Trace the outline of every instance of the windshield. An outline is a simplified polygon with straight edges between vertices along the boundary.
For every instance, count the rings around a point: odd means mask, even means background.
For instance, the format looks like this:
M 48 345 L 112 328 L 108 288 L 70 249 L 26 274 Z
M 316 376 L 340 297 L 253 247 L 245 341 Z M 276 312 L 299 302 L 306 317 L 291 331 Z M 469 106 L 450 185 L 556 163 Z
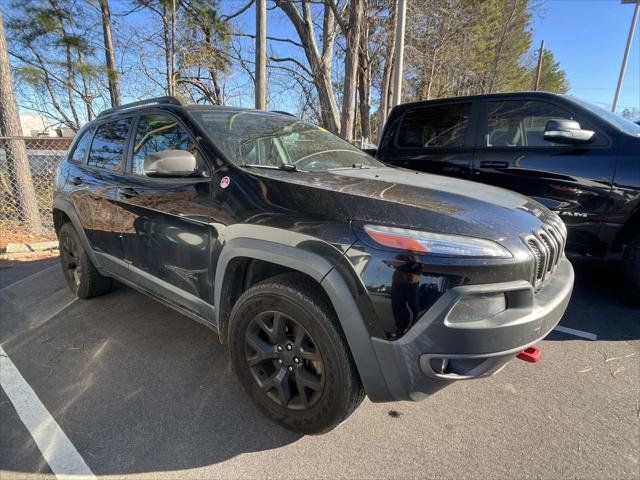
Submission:
M 640 136 L 640 126 L 632 121 L 605 109 L 574 97 L 570 98 L 578 103 L 583 107 L 589 110 L 599 116 L 604 118 L 608 123 L 612 124 L 619 129 L 626 133 L 637 136 Z
M 380 162 L 349 143 L 321 128 L 293 117 L 249 111 L 209 111 L 191 111 L 192 116 L 198 121 L 216 144 L 230 160 L 239 165 L 279 168 L 283 165 L 294 165 L 298 170 L 319 171 L 335 168 L 362 168 L 383 166 Z

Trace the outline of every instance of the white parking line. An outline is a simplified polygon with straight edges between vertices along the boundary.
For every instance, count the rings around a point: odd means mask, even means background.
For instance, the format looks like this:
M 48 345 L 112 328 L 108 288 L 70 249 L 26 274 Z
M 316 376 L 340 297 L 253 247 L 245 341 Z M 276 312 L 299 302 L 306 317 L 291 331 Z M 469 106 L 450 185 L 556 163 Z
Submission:
M 60 268 L 60 266 L 57 262 L 56 264 L 52 265 L 27 276 L 0 289 L 0 291 L 3 291 L 11 287 L 13 287 L 22 283 L 32 278 L 33 277 L 56 267 Z
M 556 331 L 567 334 L 587 339 L 593 341 L 597 341 L 597 335 L 589 332 L 586 332 L 558 325 L 553 329 Z
M 22 421 L 30 433 L 42 455 L 57 478 L 80 478 L 95 479 L 94 475 L 74 446 L 26 381 L 0 345 L 0 383 L 13 405 Z

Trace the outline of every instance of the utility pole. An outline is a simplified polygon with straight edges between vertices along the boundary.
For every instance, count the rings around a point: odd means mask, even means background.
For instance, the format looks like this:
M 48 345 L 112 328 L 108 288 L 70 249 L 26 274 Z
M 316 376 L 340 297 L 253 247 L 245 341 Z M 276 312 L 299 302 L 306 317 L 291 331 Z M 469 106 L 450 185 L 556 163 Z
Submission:
M 256 0 L 256 47 L 255 70 L 255 108 L 259 110 L 266 110 L 266 0 Z
M 640 0 L 622 0 L 622 4 L 635 3 L 635 8 L 630 28 L 626 46 L 619 77 L 616 89 L 612 106 L 612 112 L 616 112 L 617 104 L 619 99 L 620 91 L 622 86 L 627 64 L 629 54 L 638 18 L 640 7 Z
M 401 102 L 403 66 L 403 58 L 406 10 L 406 0 L 398 0 L 398 5 L 396 22 L 395 57 L 392 96 L 392 108 Z
M 541 42 L 538 61 L 537 66 L 536 74 L 534 84 L 534 91 L 538 91 L 539 89 L 540 80 L 543 61 L 544 53 L 544 40 L 541 41 Z
M 38 235 L 44 233 L 39 213 L 37 199 L 33 184 L 27 152 L 19 117 L 5 37 L 2 12 L 0 12 L 0 129 L 2 134 L 9 137 L 6 141 L 6 158 L 10 173 L 15 180 L 14 192 L 21 218 L 28 226 L 29 233 Z

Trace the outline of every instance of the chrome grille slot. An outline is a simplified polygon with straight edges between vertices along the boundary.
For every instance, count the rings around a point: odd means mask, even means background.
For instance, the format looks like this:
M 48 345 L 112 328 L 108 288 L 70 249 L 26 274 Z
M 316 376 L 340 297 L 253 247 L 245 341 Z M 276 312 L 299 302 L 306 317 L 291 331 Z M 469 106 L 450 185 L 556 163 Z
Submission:
M 544 254 L 537 241 L 533 238 L 529 238 L 527 241 L 528 246 L 532 251 L 534 255 L 535 261 L 535 283 L 542 281 L 544 274 L 544 267 L 545 263 L 544 258 Z
M 539 288 L 554 271 L 563 256 L 564 250 L 566 243 L 566 228 L 559 219 L 551 219 L 540 228 L 532 232 L 533 233 L 522 238 L 533 255 L 535 263 L 533 283 L 535 288 Z
M 538 236 L 545 245 L 549 253 L 549 257 L 546 270 L 547 272 L 551 272 L 555 266 L 557 260 L 558 246 L 549 234 L 545 231 L 539 231 Z

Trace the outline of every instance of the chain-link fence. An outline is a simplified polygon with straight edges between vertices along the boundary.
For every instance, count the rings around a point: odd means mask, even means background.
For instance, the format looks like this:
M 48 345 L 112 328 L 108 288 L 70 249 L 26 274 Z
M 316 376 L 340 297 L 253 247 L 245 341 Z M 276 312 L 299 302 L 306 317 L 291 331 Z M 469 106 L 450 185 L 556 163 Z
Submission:
M 0 239 L 3 243 L 32 241 L 54 239 L 55 235 L 51 213 L 52 203 L 53 181 L 56 168 L 71 143 L 71 138 L 49 137 L 0 137 Z

